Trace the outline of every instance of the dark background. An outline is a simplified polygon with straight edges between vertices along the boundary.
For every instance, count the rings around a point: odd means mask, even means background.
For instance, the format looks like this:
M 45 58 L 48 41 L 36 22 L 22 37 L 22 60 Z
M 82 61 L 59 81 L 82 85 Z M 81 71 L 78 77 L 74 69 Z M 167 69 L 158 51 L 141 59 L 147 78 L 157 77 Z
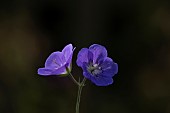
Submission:
M 0 3 L 0 113 L 75 113 L 75 104 L 77 92 L 77 86 L 67 77 L 61 77 L 53 76 L 45 77 L 37 75 L 37 69 L 44 66 L 45 59 L 54 51 L 62 50 L 65 45 L 72 43 L 76 49 L 73 58 L 73 75 L 77 78 L 82 75 L 82 70 L 76 66 L 76 59 L 78 51 L 83 47 L 88 47 L 92 44 L 97 43 L 106 47 L 109 55 L 119 66 L 119 70 L 118 74 L 114 76 L 114 83 L 106 87 L 99 87 L 88 81 L 86 86 L 83 90 L 80 113 L 170 113 L 170 27 L 170 2 L 166 0 L 85 0 L 18 0 L 1 0 Z

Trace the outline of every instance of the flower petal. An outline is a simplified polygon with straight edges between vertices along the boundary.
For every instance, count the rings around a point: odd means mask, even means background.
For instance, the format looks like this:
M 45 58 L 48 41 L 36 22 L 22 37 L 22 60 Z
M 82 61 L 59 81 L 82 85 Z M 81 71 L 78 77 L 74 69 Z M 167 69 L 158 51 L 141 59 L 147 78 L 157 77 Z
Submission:
M 74 54 L 70 55 L 69 59 L 66 61 L 65 66 L 69 68 L 72 62 L 72 55 Z
M 82 48 L 79 52 L 77 56 L 77 61 L 76 62 L 78 66 L 82 67 L 84 62 L 86 62 L 87 64 L 88 60 L 88 51 L 90 51 L 86 48 Z
M 113 77 L 116 73 L 117 75 L 118 70 L 118 66 L 117 63 L 113 62 L 114 61 L 110 58 L 108 57 L 103 61 L 102 65 L 101 63 L 100 65 L 102 69 L 101 77 L 102 76 L 109 77 Z
M 90 51 L 88 51 L 88 61 L 89 63 L 93 63 L 93 53 Z
M 100 62 L 100 60 L 105 58 L 106 56 L 107 58 L 107 51 L 105 47 L 97 44 L 94 44 L 89 47 L 89 52 L 90 50 L 93 54 L 93 62 L 94 64 Z
M 58 75 L 65 74 L 67 73 L 65 65 L 64 65 L 59 68 L 54 70 L 52 74 L 54 75 Z
M 43 68 L 39 68 L 38 70 L 38 74 L 41 75 L 46 75 L 44 76 L 48 75 L 51 75 L 53 71 L 52 69 Z
M 63 66 L 57 69 L 53 68 L 55 69 L 50 68 L 52 69 L 46 68 L 39 68 L 38 70 L 38 74 L 41 75 L 47 76 L 50 75 L 57 75 L 66 74 L 67 72 L 65 66 Z
M 87 68 L 88 68 L 88 63 L 84 62 L 82 66 L 83 71 L 83 75 L 87 78 L 90 79 L 92 75 L 90 72 L 89 74 L 89 72 Z
M 62 53 L 57 51 L 58 52 L 53 52 L 47 59 L 45 63 L 45 67 L 58 68 L 60 67 L 66 62 L 63 58 L 63 54 Z
M 113 79 L 110 77 L 104 77 L 101 76 L 97 77 L 93 77 L 92 76 L 91 81 L 98 86 L 107 86 L 113 83 Z
M 62 53 L 64 57 L 65 61 L 66 61 L 70 58 L 70 54 L 71 56 L 73 52 L 73 48 L 72 44 L 68 44 L 67 47 L 66 45 L 62 51 Z

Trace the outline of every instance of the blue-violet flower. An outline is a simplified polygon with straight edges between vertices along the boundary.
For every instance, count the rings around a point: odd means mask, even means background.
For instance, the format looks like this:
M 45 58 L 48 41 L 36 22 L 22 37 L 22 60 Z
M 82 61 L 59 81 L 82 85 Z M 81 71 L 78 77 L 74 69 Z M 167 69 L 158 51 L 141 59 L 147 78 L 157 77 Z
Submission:
M 107 51 L 105 47 L 97 44 L 93 44 L 88 48 L 82 48 L 79 52 L 77 58 L 77 62 L 76 60 L 77 65 L 83 69 L 83 74 L 86 78 L 91 80 L 92 82 L 98 86 L 105 86 L 109 85 L 113 83 L 113 79 L 112 78 L 118 71 L 118 67 L 117 63 L 113 62 L 113 60 L 111 58 L 107 57 Z
M 63 52 L 56 51 L 58 52 L 53 52 L 47 59 L 45 63 L 45 67 L 43 68 L 39 68 L 38 70 L 38 74 L 41 75 L 47 76 L 50 75 L 67 75 L 68 71 L 71 71 L 71 64 L 73 52 L 74 51 L 73 48 L 72 44 L 67 44 L 69 45 L 65 46 L 63 50 L 61 51 Z

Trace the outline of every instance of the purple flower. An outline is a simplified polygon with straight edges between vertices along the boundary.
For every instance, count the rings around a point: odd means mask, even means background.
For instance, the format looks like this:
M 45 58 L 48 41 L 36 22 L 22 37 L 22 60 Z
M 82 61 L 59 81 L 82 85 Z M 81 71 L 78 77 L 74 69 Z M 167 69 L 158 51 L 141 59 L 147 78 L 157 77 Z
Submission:
M 56 51 L 58 52 L 53 52 L 47 59 L 45 63 L 45 67 L 43 68 L 39 68 L 38 70 L 38 74 L 41 75 L 47 76 L 50 75 L 65 75 L 67 74 L 67 70 L 66 69 L 67 67 L 70 72 L 71 70 L 71 64 L 73 52 L 73 48 L 72 44 L 68 44 L 70 45 L 65 46 L 63 50 L 61 51 L 63 52 Z
M 109 85 L 113 83 L 113 81 L 112 77 L 118 72 L 118 67 L 117 63 L 113 62 L 113 60 L 111 58 L 107 57 L 107 51 L 105 47 L 97 44 L 94 44 L 90 46 L 88 50 L 88 48 L 82 48 L 79 52 L 77 58 L 77 65 L 83 69 L 83 74 L 86 78 L 91 80 L 92 82 L 98 86 L 105 86 Z

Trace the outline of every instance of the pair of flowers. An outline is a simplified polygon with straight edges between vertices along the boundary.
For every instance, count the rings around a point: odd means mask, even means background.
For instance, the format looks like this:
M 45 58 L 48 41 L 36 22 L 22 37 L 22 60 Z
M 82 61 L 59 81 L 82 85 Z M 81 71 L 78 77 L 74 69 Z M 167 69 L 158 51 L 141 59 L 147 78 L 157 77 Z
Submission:
M 105 86 L 109 85 L 113 83 L 113 79 L 112 78 L 118 71 L 118 66 L 111 58 L 107 57 L 107 51 L 105 47 L 97 44 L 93 44 L 88 48 L 82 48 L 79 52 L 77 56 L 77 62 L 76 60 L 77 65 L 83 69 L 83 73 L 84 77 L 90 80 L 95 84 L 98 86 Z M 45 63 L 45 67 L 43 68 L 39 68 L 38 70 L 38 74 L 41 75 L 47 76 L 52 75 L 67 75 L 69 71 L 70 73 L 71 71 L 71 66 L 72 58 L 74 50 L 72 44 L 68 44 L 67 47 L 66 45 L 62 51 L 63 52 L 56 51 L 58 52 L 53 52 L 47 59 Z

